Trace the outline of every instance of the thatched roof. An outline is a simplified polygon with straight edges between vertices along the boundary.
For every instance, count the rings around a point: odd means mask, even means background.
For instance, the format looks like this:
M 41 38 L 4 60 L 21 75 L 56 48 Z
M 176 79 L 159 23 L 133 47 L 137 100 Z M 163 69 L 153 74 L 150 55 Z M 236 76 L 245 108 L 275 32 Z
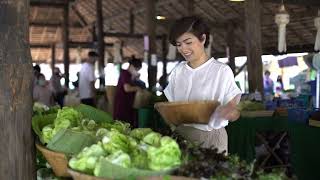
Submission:
M 51 45 L 56 43 L 56 57 L 58 61 L 62 61 L 62 30 L 61 25 L 63 21 L 63 8 L 60 6 L 66 1 L 58 0 L 31 0 L 30 25 L 30 42 L 33 61 L 37 62 L 50 61 L 51 57 Z M 227 25 L 231 23 L 236 25 L 234 30 L 236 34 L 235 41 L 235 51 L 237 55 L 245 55 L 245 43 L 246 39 L 251 37 L 245 37 L 244 12 L 244 3 L 237 3 L 226 0 L 194 0 L 195 14 L 205 18 L 212 29 L 212 33 L 214 37 L 214 43 L 212 47 L 213 56 L 225 56 L 227 42 L 226 41 L 228 35 L 226 29 Z M 286 8 L 290 15 L 290 22 L 287 27 L 287 39 L 288 51 L 296 52 L 311 51 L 313 47 L 316 31 L 314 24 L 314 19 L 317 15 L 317 7 L 320 7 L 320 3 L 315 0 L 292 0 L 291 4 L 287 3 Z M 71 45 L 70 54 L 71 61 L 75 60 L 80 51 L 84 58 L 89 47 L 91 47 L 93 39 L 92 30 L 96 20 L 95 0 L 71 0 L 69 8 L 69 19 L 70 33 L 69 40 Z M 145 34 L 145 13 L 144 0 L 103 0 L 103 4 L 104 32 L 116 33 L 129 33 L 130 21 L 130 14 L 134 15 L 134 34 Z M 264 54 L 276 53 L 277 41 L 277 27 L 274 21 L 274 17 L 280 5 L 277 0 L 261 0 L 262 45 Z M 169 28 L 170 21 L 188 15 L 188 5 L 186 0 L 158 0 L 156 7 L 157 14 L 165 16 L 168 20 L 158 22 L 157 29 L 157 35 L 166 34 Z M 134 54 L 139 57 L 143 57 L 143 38 L 124 38 L 105 36 L 105 43 L 112 43 L 119 40 L 123 42 L 123 52 L 124 56 L 130 56 Z M 157 41 L 157 49 L 160 56 L 162 51 L 161 46 L 161 40 Z M 107 49 L 112 56 L 112 47 L 108 47 Z M 50 5 L 42 2 L 52 2 Z M 82 42 L 81 44 L 75 42 Z

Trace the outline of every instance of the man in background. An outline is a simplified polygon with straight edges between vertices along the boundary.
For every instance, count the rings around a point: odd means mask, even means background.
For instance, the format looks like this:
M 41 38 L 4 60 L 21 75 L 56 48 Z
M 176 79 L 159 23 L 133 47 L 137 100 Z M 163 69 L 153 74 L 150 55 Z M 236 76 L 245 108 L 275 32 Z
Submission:
M 95 107 L 95 89 L 94 84 L 96 79 L 94 73 L 94 64 L 98 57 L 98 55 L 96 52 L 92 51 L 91 50 L 88 54 L 88 58 L 87 58 L 86 62 L 83 63 L 79 74 L 79 94 L 81 102 L 81 103 Z

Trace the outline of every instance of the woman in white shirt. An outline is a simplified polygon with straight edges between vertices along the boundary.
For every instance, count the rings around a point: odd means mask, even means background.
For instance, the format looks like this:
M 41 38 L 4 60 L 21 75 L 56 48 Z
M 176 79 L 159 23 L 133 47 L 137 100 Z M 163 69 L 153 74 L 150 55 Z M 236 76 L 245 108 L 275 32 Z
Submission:
M 205 48 L 209 42 L 209 29 L 200 17 L 185 17 L 176 21 L 171 30 L 169 38 L 171 44 L 177 46 L 178 52 L 184 57 L 186 61 L 181 63 L 174 69 L 169 78 L 169 83 L 164 92 L 169 101 L 184 101 L 207 100 L 218 100 L 221 104 L 211 116 L 209 124 L 183 124 L 178 126 L 176 130 L 179 133 L 187 139 L 201 143 L 204 148 L 218 148 L 219 152 L 227 151 L 228 140 L 226 131 L 224 127 L 228 124 L 228 121 L 233 121 L 239 118 L 240 112 L 235 108 L 241 97 L 241 92 L 235 83 L 234 76 L 230 68 L 225 64 L 219 62 L 205 53 Z

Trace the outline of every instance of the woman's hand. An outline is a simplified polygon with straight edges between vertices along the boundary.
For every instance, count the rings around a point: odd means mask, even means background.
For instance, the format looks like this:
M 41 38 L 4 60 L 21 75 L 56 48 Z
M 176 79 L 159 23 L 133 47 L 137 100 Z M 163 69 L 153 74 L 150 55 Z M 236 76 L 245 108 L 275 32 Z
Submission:
M 221 108 L 219 108 L 217 113 L 218 113 L 220 118 L 230 120 L 228 121 L 233 121 L 237 120 L 240 116 L 240 112 L 238 110 L 235 106 L 225 105 L 227 106 L 218 106 Z M 216 114 L 216 111 L 215 112 Z

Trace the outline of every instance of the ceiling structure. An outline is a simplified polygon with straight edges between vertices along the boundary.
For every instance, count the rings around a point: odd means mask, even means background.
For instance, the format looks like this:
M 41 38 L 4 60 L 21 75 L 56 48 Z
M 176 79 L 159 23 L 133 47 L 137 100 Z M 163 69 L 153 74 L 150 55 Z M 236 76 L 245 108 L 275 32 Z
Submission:
M 112 56 L 112 42 L 121 41 L 123 45 L 123 56 L 128 57 L 135 55 L 138 57 L 143 57 L 143 35 L 146 31 L 145 20 L 145 6 L 143 0 L 102 0 L 103 17 L 104 21 L 103 26 L 105 34 L 106 52 Z M 31 0 L 31 5 L 29 18 L 30 20 L 30 30 L 29 28 L 31 53 L 34 62 L 51 62 L 52 45 L 55 45 L 56 51 L 56 60 L 61 62 L 63 58 L 62 38 L 63 7 L 67 0 Z M 245 37 L 244 2 L 231 2 L 227 0 L 194 0 L 194 14 L 202 17 L 206 19 L 213 35 L 212 55 L 215 57 L 225 57 L 226 53 L 227 39 L 228 35 L 227 26 L 233 24 L 235 36 L 234 41 L 235 54 L 238 56 L 245 55 L 245 45 L 246 39 L 251 37 Z M 284 2 L 287 10 L 290 15 L 290 22 L 287 26 L 287 40 L 288 52 L 298 52 L 313 51 L 313 46 L 316 34 L 316 29 L 314 25 L 314 19 L 318 14 L 318 8 L 320 8 L 320 1 L 316 0 L 292 0 Z M 87 53 L 90 48 L 94 47 L 93 38 L 94 26 L 96 19 L 96 9 L 95 0 L 69 0 L 69 24 L 70 60 L 74 63 L 78 56 L 85 58 Z M 276 54 L 278 33 L 277 32 L 277 26 L 274 21 L 274 17 L 280 6 L 281 0 L 261 0 L 261 26 L 262 46 L 263 54 Z M 156 32 L 160 36 L 168 33 L 170 22 L 178 18 L 188 15 L 188 1 L 184 0 L 158 0 L 156 4 L 156 14 L 165 16 L 167 20 L 158 20 Z M 157 40 L 157 50 L 159 55 L 161 55 L 162 49 L 161 40 Z M 133 19 L 133 24 L 130 24 L 130 19 Z M 133 29 L 129 28 L 133 25 Z

